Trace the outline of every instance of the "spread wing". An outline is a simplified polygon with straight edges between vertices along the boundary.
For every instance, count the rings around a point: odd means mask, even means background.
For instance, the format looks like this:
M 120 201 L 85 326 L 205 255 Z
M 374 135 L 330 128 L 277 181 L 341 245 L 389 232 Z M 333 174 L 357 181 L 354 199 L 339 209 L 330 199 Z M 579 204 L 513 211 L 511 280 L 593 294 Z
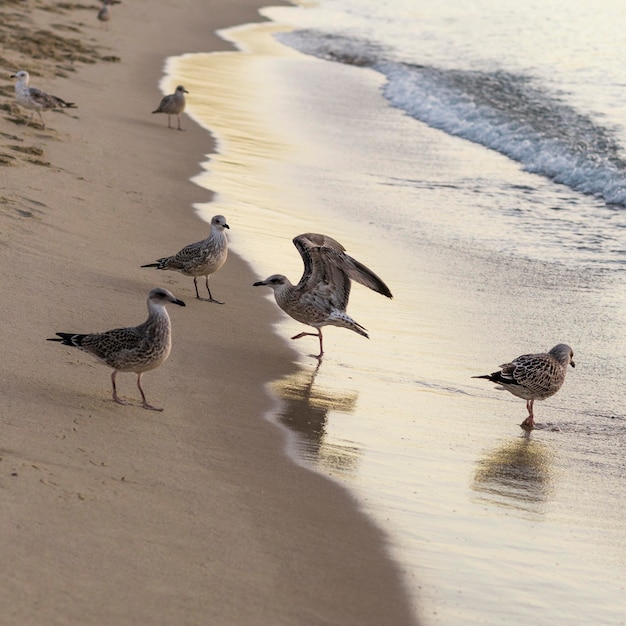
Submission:
M 375 273 L 358 261 L 345 253 L 345 248 L 337 241 L 326 235 L 310 233 L 297 236 L 292 241 L 298 250 L 304 262 L 304 272 L 296 288 L 301 291 L 308 291 L 329 300 L 335 307 L 345 310 L 348 302 L 351 286 L 351 279 L 391 299 L 392 295 L 387 286 Z
M 322 308 L 326 308 L 329 304 L 333 307 L 344 311 L 347 306 L 351 287 L 350 279 L 342 267 L 339 257 L 343 249 L 339 243 L 332 239 L 320 235 L 306 234 L 294 238 L 293 242 L 301 255 L 304 265 L 304 273 L 295 288 L 305 300 L 315 303 Z

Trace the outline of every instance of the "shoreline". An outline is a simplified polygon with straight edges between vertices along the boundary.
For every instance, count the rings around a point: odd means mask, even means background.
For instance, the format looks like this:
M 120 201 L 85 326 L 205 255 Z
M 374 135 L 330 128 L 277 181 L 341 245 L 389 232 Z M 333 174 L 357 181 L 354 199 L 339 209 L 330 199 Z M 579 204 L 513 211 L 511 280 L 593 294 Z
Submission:
M 415 621 L 396 566 L 386 552 L 384 534 L 365 516 L 347 491 L 322 475 L 296 465 L 285 452 L 285 435 L 265 417 L 274 402 L 264 390 L 268 382 L 295 370 L 292 351 L 270 329 L 278 315 L 273 304 L 246 287 L 254 281 L 250 266 L 231 252 L 227 263 L 210 281 L 215 296 L 226 301 L 224 308 L 194 301 L 192 279 L 177 274 L 143 269 L 139 266 L 204 237 L 208 227 L 191 207 L 212 197 L 191 180 L 215 145 L 208 134 L 184 115 L 184 133 L 168 131 L 166 117 L 149 115 L 162 95 L 158 90 L 165 58 L 201 47 L 203 51 L 233 49 L 214 30 L 260 19 L 256 1 L 222 2 L 210 15 L 191 0 L 171 4 L 161 0 L 115 5 L 108 31 L 100 28 L 93 10 L 44 14 L 35 1 L 18 4 L 54 24 L 62 20 L 121 62 L 83 64 L 67 81 L 49 69 L 31 83 L 79 105 L 71 115 L 46 114 L 46 131 L 0 118 L 2 138 L 41 150 L 37 156 L 49 166 L 22 162 L 4 169 L 0 246 L 4 269 L 3 439 L 0 455 L 7 516 L 3 547 L 8 562 L 0 595 L 5 623 L 88 624 L 172 623 L 199 624 L 409 624 Z M 57 331 L 89 332 L 145 320 L 145 299 L 149 289 L 160 284 L 188 303 L 185 309 L 171 311 L 174 349 L 168 362 L 142 379 L 148 399 L 166 410 L 159 414 L 111 402 L 109 371 L 84 354 L 44 342 Z M 120 394 L 137 402 L 133 376 L 119 375 Z M 236 238 L 237 222 L 227 215 L 231 236 Z

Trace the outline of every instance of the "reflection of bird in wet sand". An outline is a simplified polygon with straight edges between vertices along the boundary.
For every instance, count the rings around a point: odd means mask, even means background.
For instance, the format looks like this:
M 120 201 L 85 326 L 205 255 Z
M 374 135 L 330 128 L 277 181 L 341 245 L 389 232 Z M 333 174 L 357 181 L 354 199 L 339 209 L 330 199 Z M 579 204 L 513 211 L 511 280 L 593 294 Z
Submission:
M 568 365 L 575 367 L 572 348 L 565 344 L 558 344 L 547 353 L 527 354 L 518 357 L 511 362 L 500 366 L 501 370 L 485 375 L 476 376 L 472 378 L 484 378 L 500 385 L 515 396 L 525 399 L 529 415 L 521 424 L 522 428 L 532 429 L 534 425 L 534 418 L 533 405 L 535 400 L 543 400 L 557 393 L 564 381 Z
M 42 127 L 45 131 L 45 124 L 41 112 L 47 110 L 58 108 L 77 108 L 74 103 L 67 102 L 58 97 L 47 93 L 35 87 L 29 86 L 30 77 L 28 72 L 23 70 L 11 75 L 11 78 L 18 78 L 15 87 L 16 101 L 23 107 L 33 111 L 26 125 L 28 126 L 32 120 L 35 112 L 39 115 L 42 125 Z
M 180 114 L 184 111 L 186 103 L 184 94 L 188 92 L 183 85 L 177 86 L 174 94 L 164 96 L 156 110 L 152 111 L 153 114 L 158 113 L 165 113 L 168 117 L 168 128 L 172 128 L 170 121 L 171 115 L 176 115 L 178 124 L 177 129 L 182 131 L 180 120 Z
M 304 369 L 297 371 L 293 374 L 272 383 L 272 390 L 282 401 L 276 417 L 280 422 L 299 436 L 296 444 L 305 458 L 316 462 L 333 471 L 340 471 L 345 474 L 354 472 L 360 453 L 359 448 L 346 442 L 326 442 L 329 413 L 337 413 L 352 414 L 356 408 L 358 393 L 349 391 L 337 391 L 314 383 L 322 361 L 318 361 L 315 368 L 310 370 Z
M 315 357 L 321 359 L 324 353 L 323 349 L 322 326 L 331 325 L 347 328 L 367 338 L 366 329 L 355 321 L 346 313 L 351 287 L 352 279 L 387 297 L 392 298 L 390 290 L 380 278 L 365 266 L 345 253 L 345 248 L 335 240 L 325 235 L 310 233 L 297 236 L 292 240 L 304 261 L 304 272 L 298 284 L 294 286 L 285 275 L 275 274 L 262 281 L 256 282 L 254 286 L 268 286 L 273 289 L 276 301 L 279 307 L 294 319 L 317 329 L 317 333 L 303 332 L 291 338 L 296 339 L 306 336 L 315 336 L 319 337 L 320 353 Z
M 215 215 L 211 221 L 211 232 L 206 239 L 188 245 L 172 256 L 160 258 L 154 263 L 144 265 L 140 267 L 154 267 L 160 270 L 168 270 L 177 271 L 187 276 L 193 276 L 197 299 L 220 304 L 224 303 L 213 298 L 209 286 L 209 276 L 219 270 L 226 261 L 228 252 L 228 241 L 225 230 L 230 228 L 223 215 Z M 205 283 L 209 295 L 208 299 L 200 298 L 196 281 L 198 276 L 205 276 Z
M 517 508 L 535 513 L 541 512 L 543 503 L 548 499 L 550 492 L 550 477 L 552 457 L 549 449 L 544 443 L 531 439 L 527 431 L 522 437 L 505 443 L 478 460 L 474 476 L 473 489 L 482 494 L 482 498 L 500 506 Z
M 148 293 L 148 319 L 137 327 L 119 328 L 100 333 L 92 334 L 56 333 L 58 337 L 47 340 L 60 342 L 64 345 L 76 347 L 92 355 L 114 370 L 112 374 L 113 400 L 120 404 L 129 404 L 118 397 L 116 389 L 116 376 L 118 372 L 133 372 L 137 374 L 137 385 L 142 397 L 142 406 L 146 409 L 161 411 L 161 409 L 148 404 L 141 383 L 142 374 L 159 366 L 168 358 L 171 348 L 171 323 L 165 305 L 169 303 L 185 306 L 184 302 L 175 298 L 171 292 L 162 288 L 155 288 Z

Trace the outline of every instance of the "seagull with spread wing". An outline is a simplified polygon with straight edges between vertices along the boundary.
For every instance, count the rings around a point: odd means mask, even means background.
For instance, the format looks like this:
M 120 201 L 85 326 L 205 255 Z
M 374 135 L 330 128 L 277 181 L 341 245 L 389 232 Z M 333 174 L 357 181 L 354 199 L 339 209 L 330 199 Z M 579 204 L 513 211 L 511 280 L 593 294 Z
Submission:
M 268 286 L 273 289 L 276 301 L 280 308 L 294 319 L 317 329 L 317 333 L 303 332 L 291 338 L 296 339 L 306 336 L 315 336 L 319 338 L 320 352 L 315 358 L 322 359 L 324 352 L 323 347 L 322 326 L 331 325 L 347 328 L 367 338 L 366 329 L 350 317 L 346 312 L 351 286 L 353 280 L 391 299 L 392 295 L 386 284 L 373 272 L 361 263 L 345 253 L 345 249 L 339 242 L 323 234 L 308 233 L 294 237 L 293 242 L 304 262 L 304 272 L 297 285 L 293 285 L 285 275 L 275 274 L 262 281 L 256 282 L 253 286 Z

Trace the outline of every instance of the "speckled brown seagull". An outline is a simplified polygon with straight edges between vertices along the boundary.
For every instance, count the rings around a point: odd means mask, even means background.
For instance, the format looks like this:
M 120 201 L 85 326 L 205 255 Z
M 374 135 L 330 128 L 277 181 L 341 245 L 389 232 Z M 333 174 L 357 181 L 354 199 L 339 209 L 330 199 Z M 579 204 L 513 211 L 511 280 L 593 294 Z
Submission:
M 351 287 L 351 279 L 387 297 L 392 298 L 390 290 L 380 278 L 365 266 L 345 253 L 345 249 L 340 243 L 328 236 L 321 234 L 308 233 L 297 236 L 292 240 L 304 261 L 304 272 L 298 284 L 294 286 L 285 275 L 275 274 L 262 281 L 256 282 L 253 286 L 268 286 L 273 289 L 276 301 L 279 307 L 294 319 L 317 329 L 317 333 L 303 332 L 291 338 L 296 339 L 306 336 L 315 336 L 319 338 L 320 352 L 315 358 L 322 359 L 324 352 L 323 347 L 322 326 L 331 325 L 347 328 L 367 338 L 366 329 L 355 321 L 346 313 Z
M 529 415 L 521 424 L 522 428 L 531 429 L 535 426 L 533 406 L 535 400 L 543 400 L 557 393 L 563 384 L 566 374 L 568 365 L 575 367 L 572 348 L 565 344 L 557 344 L 548 353 L 526 354 L 518 357 L 509 363 L 501 365 L 500 370 L 486 375 L 475 376 L 472 378 L 484 378 L 500 385 L 504 389 L 516 396 L 526 400 L 526 405 Z
M 33 111 L 26 125 L 30 124 L 35 112 L 39 115 L 44 131 L 46 126 L 40 111 L 58 108 L 77 108 L 74 103 L 67 102 L 58 97 L 49 94 L 35 87 L 29 86 L 30 75 L 27 71 L 22 70 L 11 75 L 11 78 L 17 78 L 15 89 L 16 99 L 19 105 L 25 108 Z
M 215 215 L 211 221 L 211 230 L 209 235 L 206 239 L 188 245 L 172 256 L 160 258 L 154 263 L 144 265 L 140 267 L 154 267 L 160 270 L 168 270 L 177 271 L 188 276 L 193 276 L 197 299 L 220 304 L 224 303 L 213 298 L 209 286 L 209 276 L 219 270 L 226 261 L 228 252 L 228 241 L 225 230 L 230 228 L 223 215 Z M 197 276 L 205 276 L 205 283 L 209 296 L 208 300 L 199 296 L 197 281 Z
M 171 322 L 165 306 L 169 303 L 185 306 L 184 302 L 175 298 L 171 292 L 163 288 L 154 288 L 149 292 L 147 301 L 149 314 L 145 322 L 136 327 L 120 328 L 100 333 L 90 334 L 56 333 L 58 337 L 47 340 L 60 342 L 64 345 L 76 347 L 94 356 L 100 361 L 114 370 L 111 377 L 113 390 L 113 400 L 120 404 L 129 404 L 118 397 L 116 389 L 116 376 L 118 372 L 133 372 L 137 374 L 137 383 L 142 399 L 142 406 L 146 409 L 161 411 L 162 409 L 148 404 L 141 383 L 142 373 L 159 367 L 168 357 L 171 349 Z
M 176 115 L 178 124 L 177 129 L 182 131 L 180 120 L 180 114 L 184 111 L 186 103 L 184 94 L 188 92 L 183 85 L 177 86 L 174 94 L 164 96 L 156 110 L 152 111 L 153 114 L 158 113 L 165 113 L 168 117 L 168 128 L 172 128 L 170 121 L 170 115 Z

